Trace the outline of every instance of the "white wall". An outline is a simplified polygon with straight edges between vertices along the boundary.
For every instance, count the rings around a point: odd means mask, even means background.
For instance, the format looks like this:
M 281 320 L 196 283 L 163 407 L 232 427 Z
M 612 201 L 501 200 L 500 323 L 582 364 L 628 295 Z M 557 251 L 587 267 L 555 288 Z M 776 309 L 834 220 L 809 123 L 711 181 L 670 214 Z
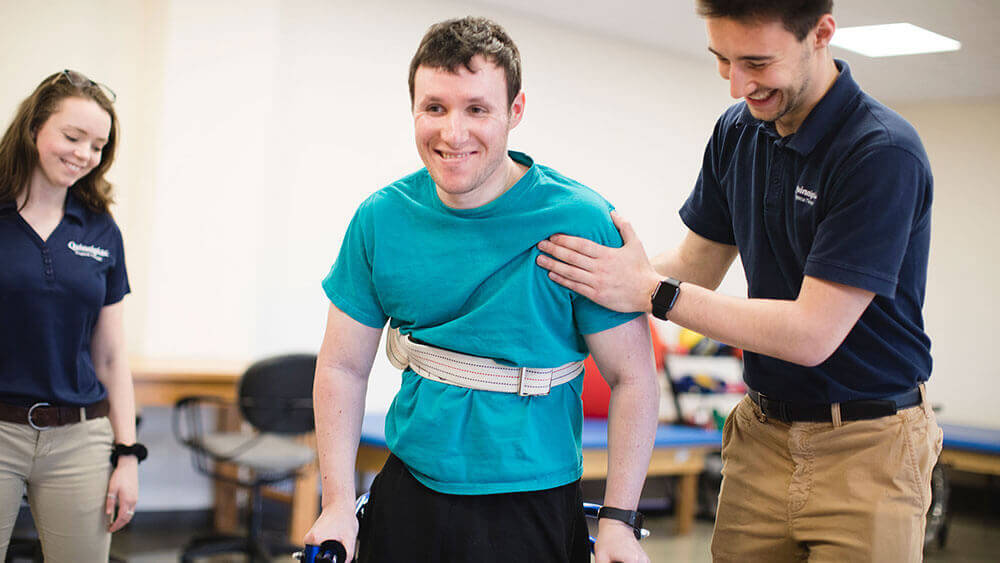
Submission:
M 351 2 L 343 0 L 248 0 L 243 2 L 66 0 L 20 8 L 9 2 L 0 4 L 0 47 L 8 62 L 0 89 L 0 111 L 8 114 L 42 76 L 65 67 L 77 68 L 115 88 L 124 136 L 114 175 L 118 188 L 117 217 L 125 232 L 133 291 L 127 302 L 130 350 L 134 357 L 229 360 L 246 360 L 277 352 L 318 349 L 328 304 L 318 284 L 333 261 L 350 216 L 363 197 L 421 165 L 413 145 L 406 80 L 408 62 L 427 26 L 441 19 L 473 13 L 496 17 L 518 42 L 524 59 L 528 114 L 511 136 L 511 146 L 600 190 L 632 221 L 650 253 L 666 249 L 684 233 L 677 213 L 696 177 L 704 146 L 716 117 L 729 104 L 728 89 L 710 64 L 508 13 L 442 0 Z M 991 399 L 1000 391 L 988 353 L 993 344 L 989 321 L 997 316 L 993 250 L 1000 228 L 992 219 L 1000 196 L 988 164 L 1000 148 L 990 133 L 1000 121 L 1000 102 L 914 104 L 899 108 L 917 126 L 928 148 L 937 182 L 926 322 L 934 343 L 933 399 L 944 404 L 942 418 L 1000 427 Z M 185 456 L 172 443 L 162 412 L 151 412 L 142 436 L 159 447 L 144 472 L 143 509 L 197 507 L 209 502 L 202 480 L 192 476 Z M 398 383 L 398 374 L 380 357 L 370 382 L 369 410 L 384 410 Z M 722 286 L 726 294 L 745 295 L 743 273 L 736 267 Z

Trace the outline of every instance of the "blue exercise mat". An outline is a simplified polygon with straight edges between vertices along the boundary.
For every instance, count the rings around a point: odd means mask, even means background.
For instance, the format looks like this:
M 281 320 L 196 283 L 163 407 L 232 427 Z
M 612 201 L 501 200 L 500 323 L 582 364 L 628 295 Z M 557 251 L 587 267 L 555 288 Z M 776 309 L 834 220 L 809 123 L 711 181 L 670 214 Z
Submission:
M 944 436 L 943 444 L 945 449 L 955 449 L 996 454 L 1000 454 L 1000 429 L 995 429 L 944 423 L 940 423 Z
M 657 430 L 654 447 L 696 447 L 700 446 L 721 447 L 722 432 L 684 426 L 660 425 Z M 361 444 L 377 447 L 385 447 L 385 415 L 381 413 L 365 414 L 363 422 L 360 439 Z M 607 447 L 607 419 L 591 419 L 584 419 L 582 434 L 582 446 L 586 449 Z
M 671 425 L 659 425 L 657 431 L 653 447 L 682 447 L 686 446 L 695 447 L 701 446 L 716 447 L 721 447 L 722 436 L 720 431 L 691 427 Z M 588 418 L 584 420 L 582 435 L 582 446 L 586 449 L 607 447 L 607 419 Z

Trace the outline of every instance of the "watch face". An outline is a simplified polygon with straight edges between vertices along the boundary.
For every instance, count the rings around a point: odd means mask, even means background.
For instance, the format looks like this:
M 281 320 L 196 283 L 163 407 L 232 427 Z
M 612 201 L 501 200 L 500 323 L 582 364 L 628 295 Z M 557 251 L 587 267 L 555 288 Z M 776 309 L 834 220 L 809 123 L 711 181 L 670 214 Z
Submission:
M 666 321 L 666 315 L 673 307 L 679 292 L 679 282 L 671 278 L 661 281 L 652 297 L 651 309 L 654 316 Z

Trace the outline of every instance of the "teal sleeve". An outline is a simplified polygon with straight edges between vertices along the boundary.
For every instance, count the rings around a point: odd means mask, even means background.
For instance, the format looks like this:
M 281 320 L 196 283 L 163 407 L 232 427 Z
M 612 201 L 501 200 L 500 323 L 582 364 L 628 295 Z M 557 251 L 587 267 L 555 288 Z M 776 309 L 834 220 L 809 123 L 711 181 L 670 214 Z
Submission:
M 585 297 L 574 293 L 573 302 L 574 317 L 578 330 L 582 334 L 594 334 L 623 324 L 639 316 L 639 312 L 620 313 L 606 308 L 597 304 Z M 586 237 L 602 245 L 617 248 L 622 247 L 623 241 L 610 216 L 610 211 L 614 208 L 604 201 L 605 205 L 598 214 L 589 216 L 588 224 L 583 227 L 585 232 L 591 233 Z
M 333 305 L 358 322 L 374 328 L 383 328 L 388 318 L 381 305 L 373 276 L 373 260 L 374 250 L 372 197 L 358 208 L 347 229 L 337 259 L 322 283 L 323 289 Z

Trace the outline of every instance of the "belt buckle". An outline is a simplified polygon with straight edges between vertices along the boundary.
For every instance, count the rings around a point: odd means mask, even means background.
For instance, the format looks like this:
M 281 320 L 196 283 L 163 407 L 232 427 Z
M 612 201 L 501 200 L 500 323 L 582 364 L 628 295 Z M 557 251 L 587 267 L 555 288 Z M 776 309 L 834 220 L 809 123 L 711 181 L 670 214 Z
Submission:
M 543 392 L 533 391 L 528 389 L 526 376 L 528 368 L 522 367 L 519 370 L 519 377 L 517 394 L 522 397 L 527 396 L 545 396 L 549 394 L 552 382 L 552 370 L 546 370 L 548 377 L 548 382 L 546 387 Z
M 36 408 L 43 407 L 47 407 L 52 405 L 46 402 L 40 402 L 36 403 L 29 408 L 27 415 L 27 423 L 34 429 L 38 431 L 42 431 L 51 428 L 51 425 L 47 426 L 39 426 L 34 423 L 32 419 L 33 414 Z
M 765 394 L 758 392 L 758 405 L 760 409 L 762 418 L 760 422 L 765 423 L 771 416 L 769 414 L 771 401 Z

